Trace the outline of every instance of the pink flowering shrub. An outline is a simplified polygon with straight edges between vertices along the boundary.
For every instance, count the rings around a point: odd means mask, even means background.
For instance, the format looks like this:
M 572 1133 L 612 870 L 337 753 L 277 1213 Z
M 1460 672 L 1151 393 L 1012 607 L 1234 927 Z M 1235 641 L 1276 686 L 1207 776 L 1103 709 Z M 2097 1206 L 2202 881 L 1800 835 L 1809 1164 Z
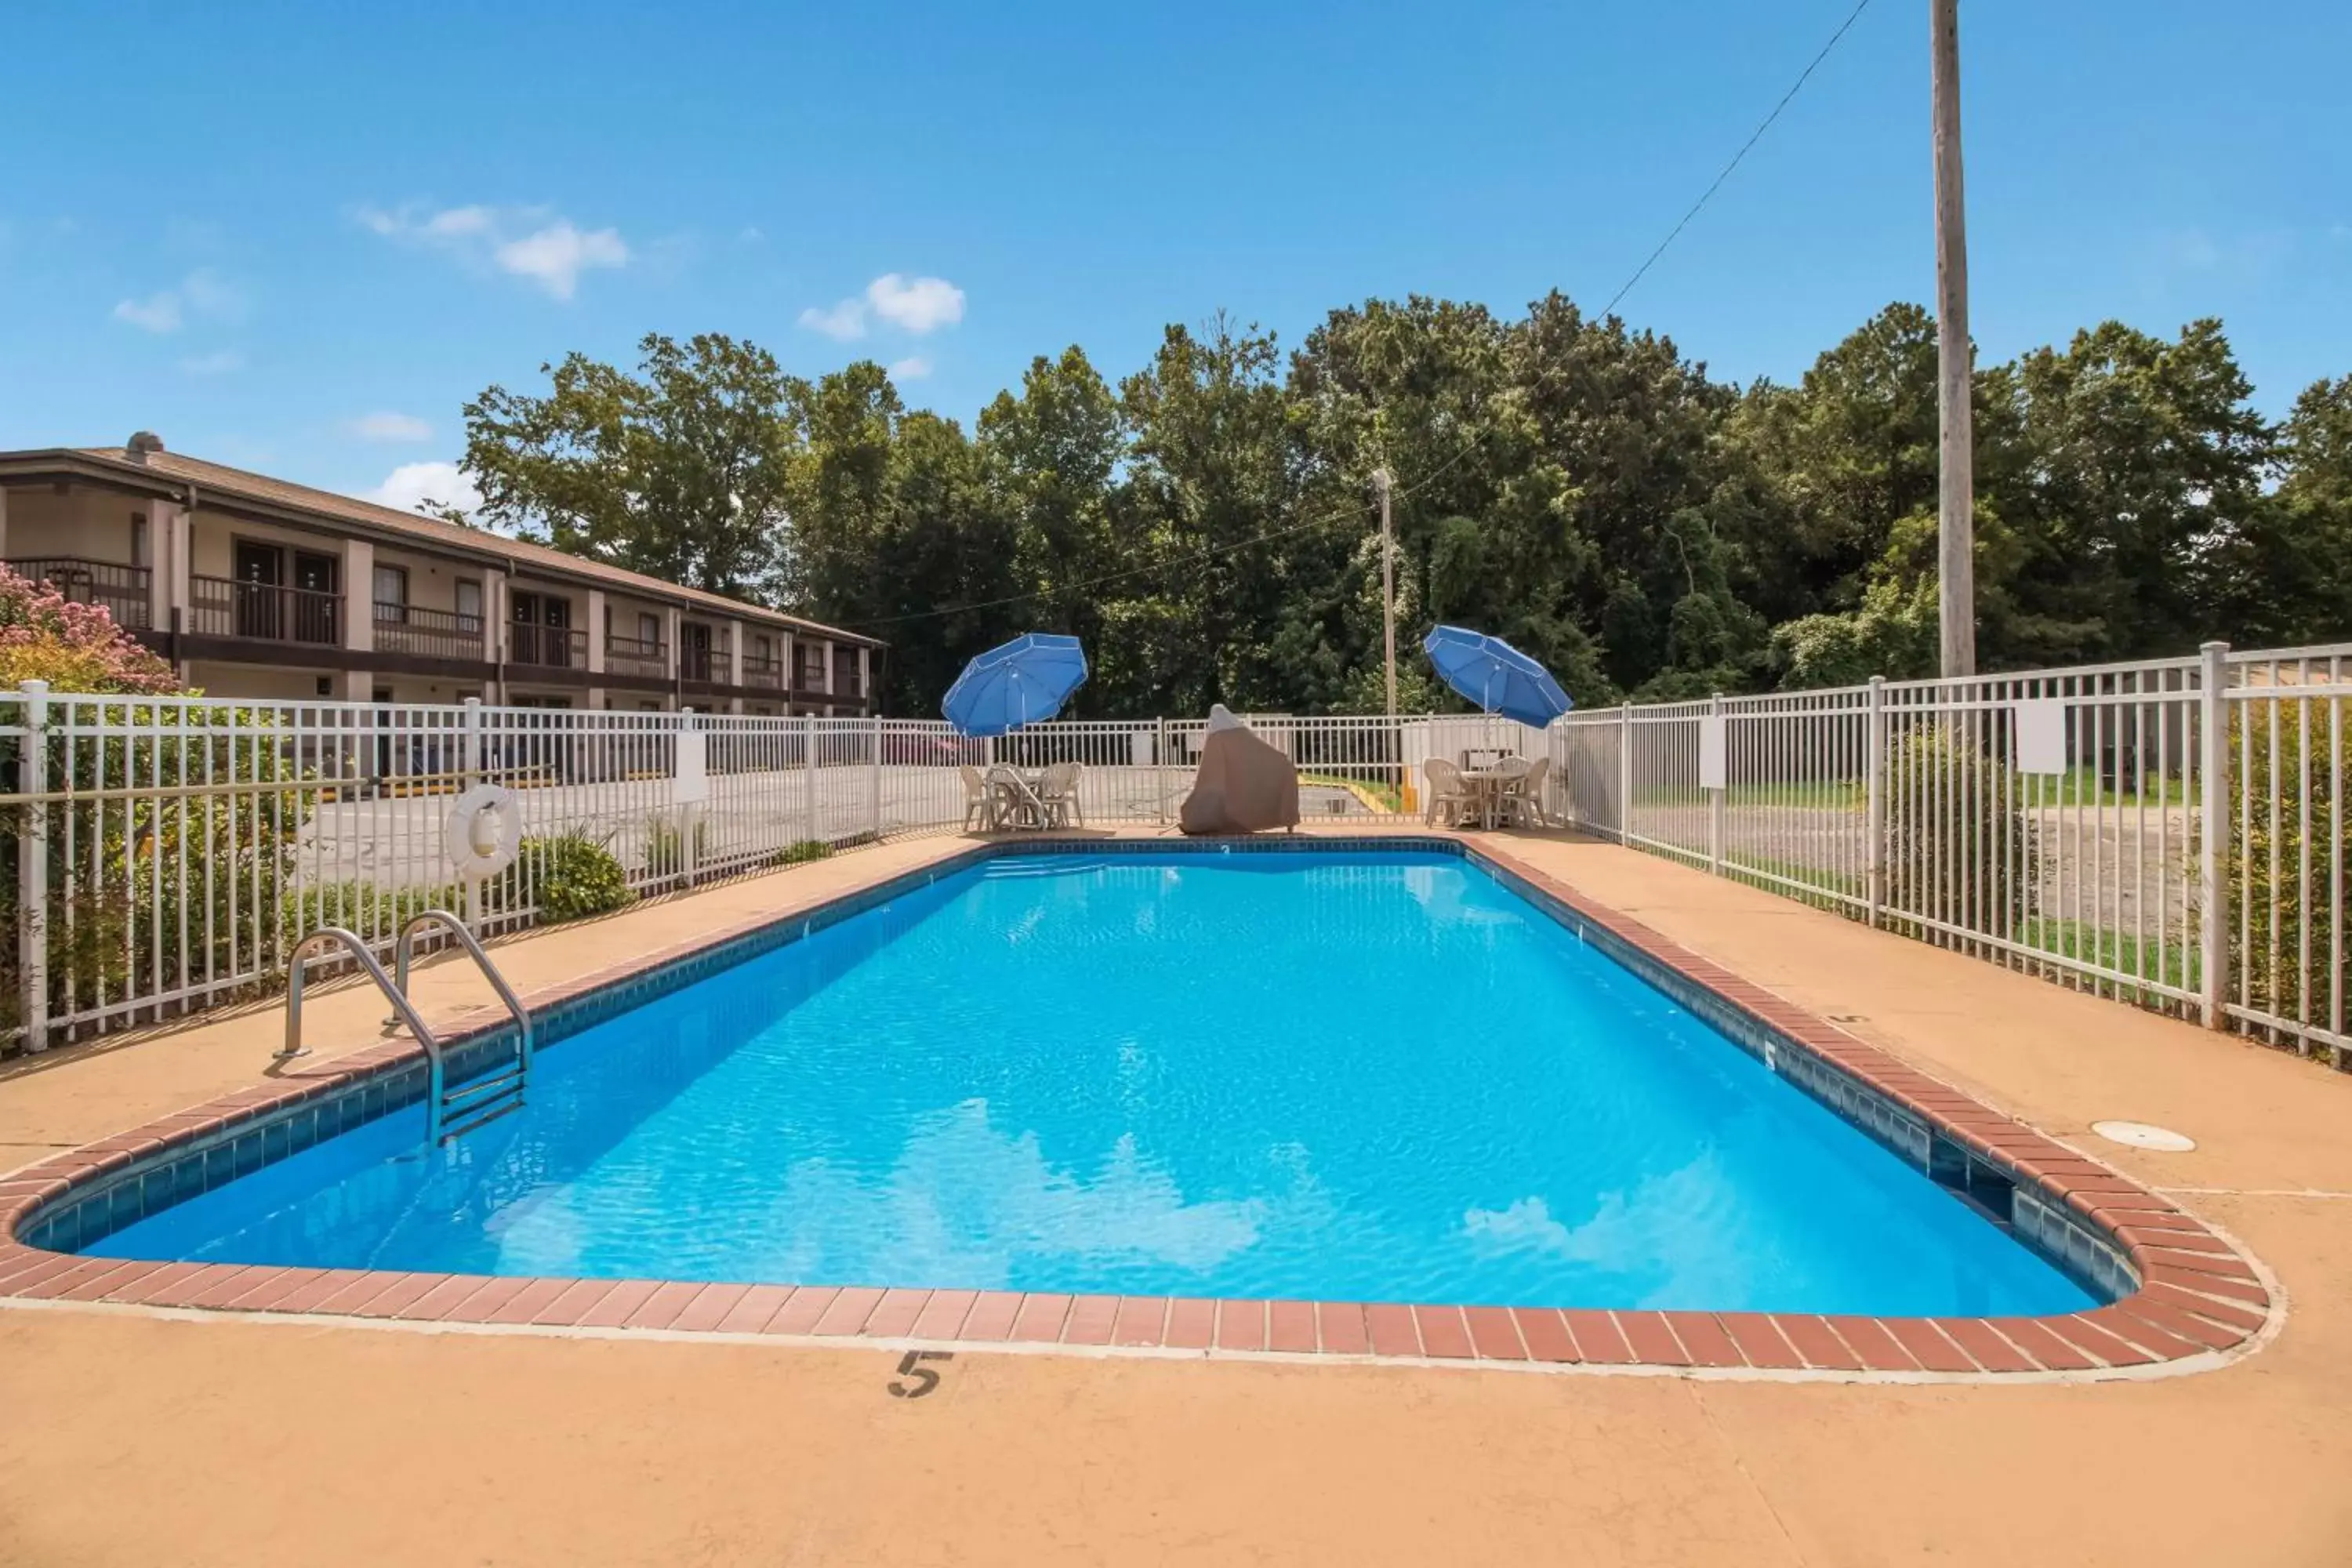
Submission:
M 250 967 L 274 937 L 296 837 L 316 802 L 311 791 L 270 791 L 268 786 L 299 773 L 286 748 L 268 742 L 268 726 L 252 712 L 146 701 L 180 693 L 173 669 L 116 625 L 104 606 L 70 602 L 51 588 L 0 568 L 0 694 L 37 679 L 50 686 L 43 772 L 47 784 L 113 785 L 131 777 L 163 786 L 249 782 L 260 786 L 254 794 L 89 802 L 62 799 L 0 813 L 0 931 L 16 929 L 23 841 L 41 812 L 47 842 L 46 1002 L 53 1016 L 151 987 L 161 989 Z M 0 942 L 0 1055 L 12 1049 L 28 1002 L 17 941 Z M 0 734 L 0 789 L 25 776 L 24 739 Z M 0 700 L 0 726 L 20 723 L 21 710 Z M 128 733 L 152 727 L 159 733 L 135 744 Z
M 45 679 L 54 691 L 159 695 L 180 689 L 173 669 L 115 624 L 104 605 L 71 602 L 45 584 L 35 584 L 0 566 L 0 690 L 15 687 L 28 679 Z

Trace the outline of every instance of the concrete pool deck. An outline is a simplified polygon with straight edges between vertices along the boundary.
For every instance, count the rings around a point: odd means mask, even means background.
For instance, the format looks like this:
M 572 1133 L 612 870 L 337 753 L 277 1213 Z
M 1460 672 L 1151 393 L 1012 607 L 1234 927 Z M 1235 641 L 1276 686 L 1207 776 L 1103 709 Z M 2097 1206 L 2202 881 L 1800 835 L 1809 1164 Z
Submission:
M 1998 1386 L 1730 1383 L 1685 1377 L 1499 1377 L 1416 1368 L 963 1353 L 923 1399 L 894 1397 L 898 1351 L 410 1331 L 38 1304 L 0 1312 L 0 1562 L 1280 1562 L 1867 1563 L 1935 1561 L 2336 1563 L 2352 1541 L 2352 1507 L 2333 1472 L 2341 1412 L 2352 1405 L 2352 1085 L 2315 1067 L 1899 939 L 1610 845 L 1515 833 L 1492 837 L 1518 859 L 2175 1198 L 2274 1268 L 2294 1307 L 2277 1342 L 2227 1368 L 2160 1381 Z M 125 1044 L 57 1053 L 0 1070 L 0 1168 L 12 1168 L 258 1079 L 279 1017 L 268 1007 Z M 499 961 L 526 991 L 841 894 L 965 848 L 952 837 L 881 847 L 498 945 Z M 318 1056 L 374 1043 L 381 1002 L 347 988 L 319 994 L 310 1018 Z M 2096 1143 L 2086 1126 L 2107 1117 L 2162 1122 L 2200 1140 L 2189 1154 L 2144 1154 Z M 478 980 L 446 963 L 422 971 L 418 992 L 436 1018 L 479 1001 Z

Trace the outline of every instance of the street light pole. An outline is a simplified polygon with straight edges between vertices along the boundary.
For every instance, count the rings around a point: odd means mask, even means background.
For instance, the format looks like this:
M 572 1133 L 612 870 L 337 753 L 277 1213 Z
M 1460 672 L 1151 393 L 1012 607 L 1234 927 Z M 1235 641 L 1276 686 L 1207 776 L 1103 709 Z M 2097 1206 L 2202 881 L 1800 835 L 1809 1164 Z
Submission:
M 1968 316 L 1968 288 L 1958 79 L 1958 0 L 1931 0 L 1932 97 L 1937 297 L 1939 466 L 1938 502 L 1940 673 L 1947 678 L 1973 675 L 1976 668 L 1973 576 L 1972 368 Z

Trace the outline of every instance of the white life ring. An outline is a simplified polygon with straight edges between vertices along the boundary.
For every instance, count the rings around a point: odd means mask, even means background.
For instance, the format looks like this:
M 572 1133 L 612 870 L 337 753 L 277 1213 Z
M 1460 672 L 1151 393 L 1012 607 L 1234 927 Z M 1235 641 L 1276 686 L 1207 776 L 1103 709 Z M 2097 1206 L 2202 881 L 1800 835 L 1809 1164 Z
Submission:
M 444 842 L 446 856 L 461 879 L 472 880 L 495 876 L 509 867 L 518 853 L 522 832 L 522 815 L 514 792 L 499 784 L 479 784 L 458 795 L 445 821 Z

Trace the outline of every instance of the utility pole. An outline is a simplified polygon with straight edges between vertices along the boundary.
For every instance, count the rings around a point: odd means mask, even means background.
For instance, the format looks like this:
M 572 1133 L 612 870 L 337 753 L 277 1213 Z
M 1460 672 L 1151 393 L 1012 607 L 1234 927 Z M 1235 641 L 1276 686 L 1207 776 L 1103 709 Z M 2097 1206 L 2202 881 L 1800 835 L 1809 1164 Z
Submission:
M 1973 575 L 1972 356 L 1968 320 L 1968 289 L 1958 76 L 1958 0 L 1930 0 L 1933 67 L 1932 109 L 1937 291 L 1939 467 L 1938 499 L 1940 673 L 1947 678 L 1973 675 L 1976 669 Z
M 1370 475 L 1379 497 L 1381 535 L 1381 571 L 1386 704 L 1386 716 L 1393 732 L 1397 715 L 1397 689 L 1393 572 L 1393 542 L 1391 508 L 1391 476 L 1383 465 Z

